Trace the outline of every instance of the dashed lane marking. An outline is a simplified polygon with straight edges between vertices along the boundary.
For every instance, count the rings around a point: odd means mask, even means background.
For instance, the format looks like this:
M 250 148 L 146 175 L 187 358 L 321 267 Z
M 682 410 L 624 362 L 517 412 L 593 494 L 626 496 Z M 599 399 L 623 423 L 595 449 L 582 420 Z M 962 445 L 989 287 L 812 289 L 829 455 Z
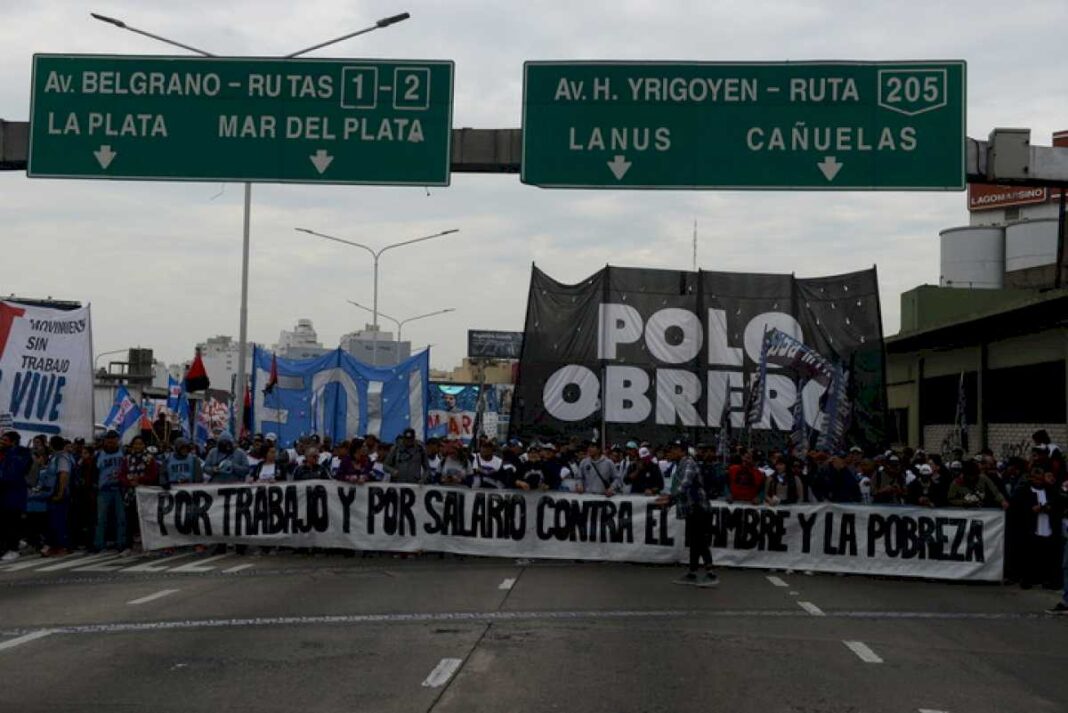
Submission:
M 844 640 L 843 644 L 856 654 L 860 659 L 866 663 L 871 663 L 876 664 L 883 663 L 883 659 L 874 652 L 871 648 L 861 641 L 854 641 Z
M 516 578 L 506 578 L 499 584 L 498 589 L 501 590 L 511 590 L 514 585 L 516 581 Z
M 458 658 L 443 658 L 422 683 L 422 687 L 437 688 L 447 683 L 462 664 L 462 659 Z
M 765 577 L 770 583 L 776 587 L 785 588 L 789 586 L 784 580 L 777 576 L 773 575 L 769 575 Z
M 181 591 L 177 589 L 167 589 L 136 599 L 126 602 L 131 605 L 138 605 L 157 600 L 175 593 Z
M 235 573 L 254 567 L 255 565 L 251 563 L 244 563 L 246 564 L 241 564 L 222 570 L 222 574 L 230 574 Z
M 798 605 L 808 613 L 814 616 L 826 616 L 825 612 L 813 603 L 806 601 L 797 601 Z

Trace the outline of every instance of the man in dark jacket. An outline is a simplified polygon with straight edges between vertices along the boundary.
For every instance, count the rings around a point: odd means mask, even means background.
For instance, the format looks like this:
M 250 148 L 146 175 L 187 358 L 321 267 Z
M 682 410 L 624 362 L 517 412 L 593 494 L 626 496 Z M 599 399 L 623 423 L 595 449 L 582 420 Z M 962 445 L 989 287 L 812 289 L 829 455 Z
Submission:
M 1054 487 L 1055 480 L 1052 473 L 1038 467 L 1031 469 L 1027 483 L 1021 484 L 1014 493 L 1010 504 L 1008 525 L 1015 533 L 1014 541 L 1019 547 L 1019 573 L 1021 577 L 1021 587 L 1028 589 L 1037 584 L 1052 589 L 1059 589 L 1060 533 L 1062 514 L 1062 502 Z
M 424 446 L 417 441 L 414 429 L 409 428 L 405 430 L 397 440 L 383 464 L 392 482 L 411 483 L 427 483 L 430 471 L 429 460 Z
M 0 436 L 0 550 L 3 554 L 0 559 L 5 562 L 16 560 L 19 555 L 18 549 L 21 518 L 26 505 L 27 493 L 26 475 L 32 462 L 32 455 L 29 449 L 21 446 L 19 432 L 11 431 Z

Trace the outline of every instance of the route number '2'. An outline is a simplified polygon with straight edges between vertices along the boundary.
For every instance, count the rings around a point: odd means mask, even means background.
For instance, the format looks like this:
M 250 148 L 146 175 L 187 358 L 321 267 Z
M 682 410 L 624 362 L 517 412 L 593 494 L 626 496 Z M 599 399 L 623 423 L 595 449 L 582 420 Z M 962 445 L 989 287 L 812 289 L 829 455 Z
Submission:
M 899 113 L 911 116 L 923 113 L 946 106 L 947 102 L 947 78 L 945 69 L 888 69 L 879 71 L 879 105 L 884 108 Z
M 420 79 L 418 75 L 410 74 L 404 77 L 404 82 L 406 86 L 403 96 L 404 101 L 419 101 L 419 95 Z M 365 74 L 361 73 L 351 78 L 355 93 L 355 98 L 358 102 L 363 100 L 364 96 L 364 82 Z

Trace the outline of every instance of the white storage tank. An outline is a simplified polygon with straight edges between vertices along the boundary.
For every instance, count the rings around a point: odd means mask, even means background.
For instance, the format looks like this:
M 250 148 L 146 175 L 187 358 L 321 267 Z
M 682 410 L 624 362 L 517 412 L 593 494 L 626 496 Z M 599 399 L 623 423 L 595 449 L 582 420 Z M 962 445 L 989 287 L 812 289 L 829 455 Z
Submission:
M 940 286 L 979 289 L 995 289 L 1003 287 L 1005 267 L 1005 236 L 1003 228 L 994 226 L 968 226 L 947 229 L 940 232 L 940 243 L 941 265 Z
M 1054 219 L 1038 219 L 1013 223 L 1005 227 L 1005 250 L 1006 270 L 1010 272 L 1055 264 L 1056 260 L 1058 220 Z

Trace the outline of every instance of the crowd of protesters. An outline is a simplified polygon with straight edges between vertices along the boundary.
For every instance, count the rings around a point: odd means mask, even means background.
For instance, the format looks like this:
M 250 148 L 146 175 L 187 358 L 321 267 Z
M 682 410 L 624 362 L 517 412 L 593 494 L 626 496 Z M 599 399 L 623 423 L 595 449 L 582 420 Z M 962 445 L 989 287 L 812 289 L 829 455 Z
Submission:
M 409 428 L 392 445 L 370 435 L 337 443 L 313 434 L 283 447 L 272 434 L 257 434 L 238 443 L 226 432 L 199 448 L 185 439 L 147 430 L 123 447 L 113 430 L 91 443 L 39 436 L 24 446 L 16 431 L 0 435 L 0 548 L 5 562 L 18 558 L 20 551 L 38 551 L 48 556 L 68 554 L 72 549 L 135 551 L 138 538 L 134 497 L 137 486 L 181 487 L 193 483 L 248 483 L 332 479 L 358 484 L 384 481 L 532 491 L 547 490 L 606 495 L 633 494 L 657 497 L 687 520 L 688 540 L 704 542 L 709 533 L 703 516 L 712 500 L 771 506 L 824 502 L 934 508 L 1000 508 L 1007 511 L 1006 578 L 1025 587 L 1066 588 L 1066 598 L 1057 608 L 1068 609 L 1068 487 L 1064 456 L 1045 431 L 1035 432 L 1030 458 L 997 459 L 989 449 L 969 457 L 959 450 L 946 457 L 911 448 L 870 454 L 857 447 L 841 452 L 762 452 L 735 444 L 726 451 L 709 444 L 625 442 L 607 447 L 573 438 L 564 442 L 479 439 L 477 445 L 433 438 L 421 443 Z M 691 575 L 701 560 L 710 568 L 711 555 L 700 548 L 691 554 Z

